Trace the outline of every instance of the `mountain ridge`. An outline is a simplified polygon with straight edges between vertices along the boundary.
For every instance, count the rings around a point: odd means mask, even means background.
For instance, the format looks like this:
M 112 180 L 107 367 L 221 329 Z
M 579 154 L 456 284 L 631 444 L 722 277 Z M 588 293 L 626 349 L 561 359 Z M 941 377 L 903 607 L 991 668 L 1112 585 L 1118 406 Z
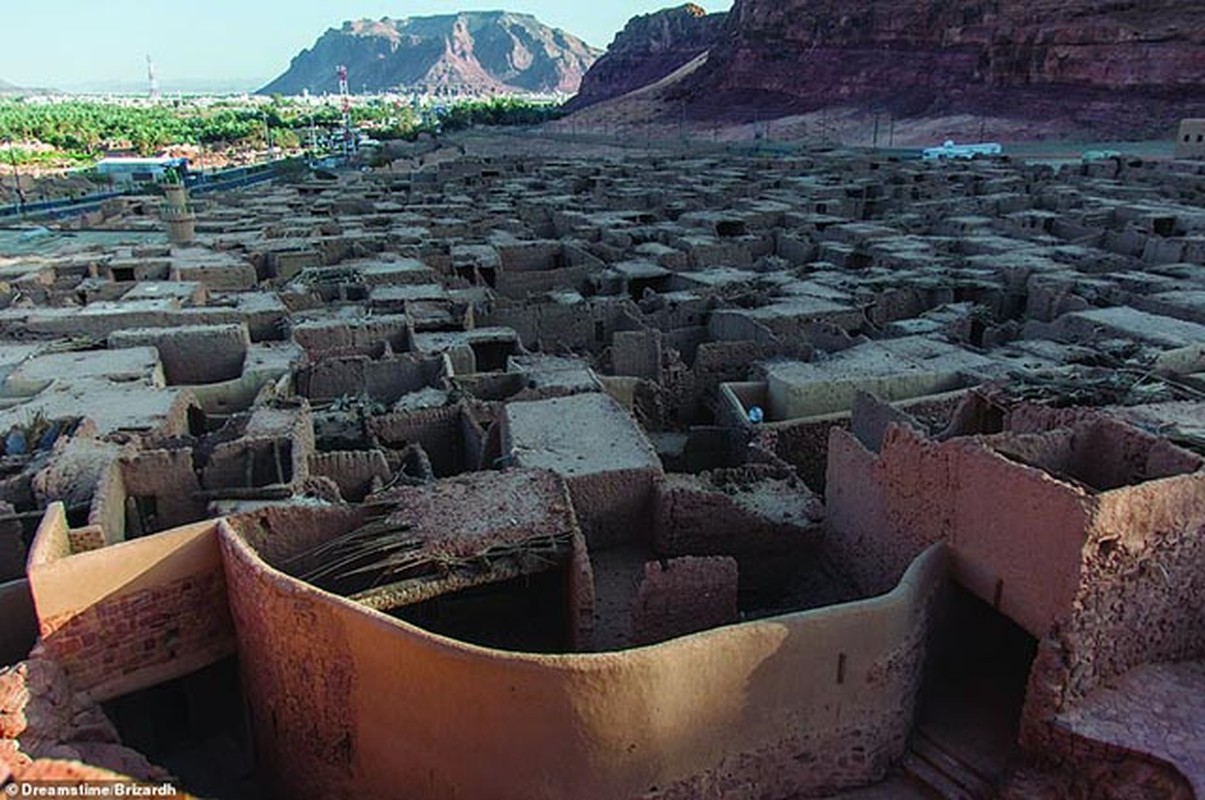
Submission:
M 314 44 L 294 57 L 287 71 L 258 91 L 263 94 L 337 93 L 339 65 L 347 65 L 352 92 L 414 91 L 440 95 L 480 95 L 502 93 L 575 94 L 582 77 L 601 53 L 570 33 L 544 25 L 533 15 L 499 11 L 481 11 L 439 15 L 345 21 L 341 27 L 328 29 Z

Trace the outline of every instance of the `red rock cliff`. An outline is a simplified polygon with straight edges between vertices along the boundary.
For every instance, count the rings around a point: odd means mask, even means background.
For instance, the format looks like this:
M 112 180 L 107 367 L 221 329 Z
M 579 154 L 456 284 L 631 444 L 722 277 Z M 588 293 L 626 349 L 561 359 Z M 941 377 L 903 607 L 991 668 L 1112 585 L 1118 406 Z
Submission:
M 720 44 L 713 48 L 708 64 L 682 87 L 704 113 L 756 105 L 791 112 L 850 102 L 909 114 L 952 111 L 1016 114 L 1097 113 L 1122 125 L 1149 119 L 1152 108 L 1169 119 L 1205 104 L 1205 3 L 1165 0 L 736 0 Z
M 582 80 L 579 93 L 568 105 L 569 110 L 576 110 L 654 83 L 669 75 L 711 48 L 725 32 L 726 13 L 708 14 L 699 6 L 687 4 L 631 19 L 599 60 L 595 62 Z

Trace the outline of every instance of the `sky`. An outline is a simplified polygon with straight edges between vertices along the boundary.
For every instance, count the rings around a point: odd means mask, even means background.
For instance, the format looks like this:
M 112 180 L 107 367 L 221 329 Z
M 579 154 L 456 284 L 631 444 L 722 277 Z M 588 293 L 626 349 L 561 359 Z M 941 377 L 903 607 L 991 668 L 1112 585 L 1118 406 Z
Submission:
M 630 17 L 678 4 L 675 0 L 489 0 L 476 4 L 471 0 L 267 0 L 0 0 L 0 80 L 26 87 L 44 87 L 65 89 L 112 88 L 110 84 L 147 84 L 146 56 L 152 56 L 160 82 L 166 92 L 183 84 L 210 84 L 212 89 L 254 89 L 285 71 L 294 55 L 311 46 L 326 29 L 339 26 L 344 19 L 419 16 L 470 10 L 502 10 L 530 13 L 552 27 L 561 28 L 604 50 Z M 729 10 L 732 0 L 694 0 L 710 12 Z

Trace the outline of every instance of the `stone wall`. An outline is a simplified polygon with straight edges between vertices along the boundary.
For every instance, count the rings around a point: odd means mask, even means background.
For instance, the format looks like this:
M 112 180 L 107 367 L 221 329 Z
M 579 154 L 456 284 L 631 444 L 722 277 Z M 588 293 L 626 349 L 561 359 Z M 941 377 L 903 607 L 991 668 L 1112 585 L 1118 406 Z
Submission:
M 364 797 L 625 798 L 713 798 L 751 794 L 774 799 L 867 783 L 879 779 L 904 750 L 918 684 L 929 604 L 945 567 L 940 549 L 924 555 L 892 594 L 872 600 L 721 629 L 622 653 L 545 656 L 505 653 L 451 642 L 292 580 L 267 566 L 238 535 L 223 524 L 221 537 L 240 643 L 241 663 L 264 773 L 275 777 L 274 791 L 302 799 L 354 794 Z M 400 739 L 378 735 L 382 731 L 422 731 Z
M 74 688 L 98 700 L 107 700 L 190 673 L 233 653 L 235 644 L 226 598 L 226 582 L 217 546 L 215 523 L 208 522 L 76 555 L 41 558 L 40 540 L 55 540 L 66 535 L 66 520 L 60 504 L 49 510 L 35 541 L 36 558 L 31 559 L 29 574 L 44 650 L 63 666 Z

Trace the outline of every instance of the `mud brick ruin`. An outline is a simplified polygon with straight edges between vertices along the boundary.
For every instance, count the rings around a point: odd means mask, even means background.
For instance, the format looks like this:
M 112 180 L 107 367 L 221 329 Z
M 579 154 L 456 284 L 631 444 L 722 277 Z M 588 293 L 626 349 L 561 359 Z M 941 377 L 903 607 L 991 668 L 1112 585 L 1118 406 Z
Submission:
M 1117 157 L 1063 167 L 1002 159 L 937 164 L 850 153 L 779 156 L 698 148 L 591 156 L 509 151 L 501 145 L 400 169 L 313 174 L 195 201 L 195 243 L 165 245 L 150 197 L 113 202 L 38 250 L 0 259 L 0 607 L 2 775 L 33 775 L 59 758 L 152 781 L 170 773 L 199 796 L 478 798 L 1199 798 L 1205 789 L 1205 165 Z

